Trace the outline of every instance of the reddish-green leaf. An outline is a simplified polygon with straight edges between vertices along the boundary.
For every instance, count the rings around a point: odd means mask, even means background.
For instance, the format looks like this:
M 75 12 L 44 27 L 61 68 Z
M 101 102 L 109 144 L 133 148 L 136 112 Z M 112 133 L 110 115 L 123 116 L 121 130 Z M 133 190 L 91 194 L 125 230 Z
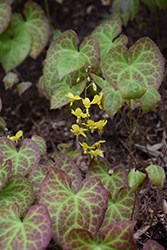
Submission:
M 30 35 L 32 40 L 31 49 L 29 54 L 33 59 L 37 59 L 36 58 L 44 48 L 46 45 L 48 41 L 50 32 L 50 28 L 48 20 L 44 13 L 44 12 L 38 4 L 30 0 L 25 5 L 24 10 L 23 12 L 26 18 L 25 26 L 27 30 Z
M 8 160 L 5 162 L 3 162 L 3 155 L 1 151 L 0 152 L 0 190 L 4 187 L 7 181 L 11 174 L 12 168 L 12 164 L 10 160 Z
M 97 161 L 93 161 L 88 169 L 88 170 L 86 174 L 86 178 L 94 177 L 98 177 L 101 181 L 104 187 L 111 193 L 113 198 L 115 198 L 116 193 L 123 187 L 128 187 L 127 173 L 125 169 L 121 167 L 117 167 L 114 171 L 112 175 L 109 174 L 109 165 L 107 161 L 102 158 L 101 158 Z
M 47 145 L 46 147 L 46 142 L 42 137 L 37 135 L 34 135 L 30 138 L 34 141 L 36 141 L 34 142 L 38 145 L 40 152 L 41 155 L 46 155 Z
M 50 167 L 49 172 L 43 181 L 40 187 L 39 196 L 40 197 L 39 204 L 44 203 L 47 207 L 52 220 L 52 224 L 53 232 L 52 237 L 60 246 L 64 245 L 67 235 L 71 229 L 76 228 L 82 228 L 88 230 L 95 236 L 103 220 L 105 212 L 107 208 L 107 200 L 108 202 L 107 190 L 103 186 L 98 178 L 90 178 L 83 181 L 82 185 L 82 189 L 76 194 L 74 194 L 71 188 L 72 186 L 72 181 L 70 177 L 62 170 L 57 168 Z
M 130 187 L 132 188 L 133 192 L 137 192 L 136 191 L 139 186 L 144 180 L 146 176 L 144 173 L 140 172 L 137 170 L 135 172 L 135 169 L 132 169 L 130 173 L 128 175 L 128 182 Z
M 0 209 L 0 250 L 8 250 L 12 249 L 23 250 L 31 249 L 38 250 L 45 250 L 51 238 L 52 229 L 51 224 L 51 220 L 47 210 L 45 206 L 41 204 L 34 205 L 29 207 L 22 222 L 19 217 L 20 213 L 18 204 L 16 203 Z
M 109 225 L 109 226 L 102 230 L 101 235 L 101 243 L 97 245 L 93 240 L 93 237 L 91 233 L 85 230 L 81 229 L 72 229 L 69 233 L 67 237 L 66 242 L 63 249 L 66 250 L 79 250 L 77 249 L 84 250 L 110 250 L 108 249 L 120 250 L 124 249 L 129 250 L 137 250 L 137 248 L 132 235 L 132 230 L 136 222 L 132 221 L 124 221 L 115 224 L 113 223 Z
M 19 211 L 20 217 L 23 216 L 28 207 L 32 204 L 34 197 L 33 187 L 28 179 L 22 176 L 18 175 L 12 175 L 8 180 L 5 186 L 0 194 L 0 207 L 9 206 L 7 205 L 12 204 L 16 202 L 20 205 L 20 213 Z
M 143 250 L 166 250 L 164 248 L 155 241 L 153 240 L 148 240 L 147 242 L 142 249 Z
M 114 198 L 113 197 L 111 192 L 109 195 L 108 208 L 105 214 L 105 217 L 102 225 L 101 228 L 102 229 L 112 223 L 116 223 L 120 221 L 129 220 L 131 219 L 131 217 L 133 209 L 135 197 L 134 194 L 130 188 L 121 188 L 118 192 Z M 138 219 L 139 209 L 139 201 L 137 198 L 137 200 L 134 211 L 133 220 L 137 220 Z
M 152 87 L 156 89 L 160 86 L 163 77 L 164 67 L 164 61 L 163 57 L 158 48 L 152 40 L 146 37 L 138 40 L 129 50 L 123 46 L 118 46 L 115 48 L 110 49 L 110 50 L 105 57 L 103 62 L 102 69 L 105 78 L 116 90 L 118 87 L 118 83 L 126 79 L 133 81 L 133 80 L 137 80 L 144 83 L 148 87 Z M 143 96 L 144 99 L 144 96 L 146 93 Z
M 143 96 L 146 91 L 146 86 L 141 82 L 137 80 L 126 80 L 126 79 L 118 83 L 118 88 L 119 88 L 121 92 L 122 98 L 126 100 L 139 98 Z
M 1 150 L 4 156 L 4 161 L 10 159 L 12 163 L 12 174 L 20 174 L 24 176 L 30 172 L 38 163 L 40 158 L 40 154 L 39 149 L 37 145 L 33 140 L 29 139 L 25 139 L 22 143 L 19 151 L 17 152 L 15 145 L 15 142 L 14 142 L 8 138 L 4 137 L 1 137 L 0 140 L 0 152 Z
M 34 193 L 34 199 L 33 203 L 38 203 L 39 201 L 39 188 L 48 171 L 48 167 L 44 165 L 38 164 L 40 165 L 35 166 L 29 174 L 28 179 L 31 183 L 33 187 Z
M 104 109 L 106 112 L 110 117 L 112 119 L 115 113 L 121 108 L 124 103 L 125 100 L 122 99 L 121 92 L 119 90 L 115 90 L 112 86 L 108 87 L 104 87 L 102 91 L 103 93 L 102 102 Z
M 26 58 L 30 50 L 31 44 L 31 38 L 24 26 L 24 22 L 22 17 L 18 14 L 13 14 L 12 17 L 9 27 L 0 35 L 0 44 L 1 42 L 0 51 L 0 61 L 6 73 L 15 68 Z
M 22 95 L 31 85 L 32 87 L 32 83 L 30 82 L 21 82 L 23 83 L 19 83 L 17 86 L 17 88 L 19 95 Z
M 68 154 L 67 154 L 58 159 L 58 161 L 52 166 L 60 168 L 70 176 L 72 181 L 72 189 L 74 193 L 74 194 L 78 193 L 81 187 L 81 174 L 77 166 L 73 160 L 72 160 Z
M 152 183 L 160 190 L 162 189 L 164 183 L 165 177 L 165 173 L 163 168 L 157 165 L 152 165 L 152 164 L 146 168 L 146 170 L 148 173 L 148 175 Z
M 3 81 L 5 84 L 6 90 L 7 88 L 11 89 L 13 85 L 18 83 L 19 79 L 16 73 L 10 72 L 8 72 L 3 79 Z
M 11 13 L 12 13 L 10 4 L 6 3 L 4 0 L 0 0 L 0 34 L 6 29 L 10 21 L 11 17 Z

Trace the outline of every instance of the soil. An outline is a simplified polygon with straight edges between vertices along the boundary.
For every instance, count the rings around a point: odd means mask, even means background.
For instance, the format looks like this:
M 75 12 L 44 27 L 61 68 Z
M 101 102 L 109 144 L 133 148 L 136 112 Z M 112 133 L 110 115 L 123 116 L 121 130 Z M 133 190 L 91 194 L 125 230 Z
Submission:
M 19 129 L 23 130 L 25 138 L 31 138 L 32 135 L 36 134 L 41 136 L 46 140 L 48 156 L 58 149 L 58 144 L 63 143 L 73 143 L 74 149 L 76 146 L 75 138 L 70 131 L 71 126 L 75 120 L 71 115 L 68 106 L 55 110 L 50 110 L 50 104 L 48 100 L 38 92 L 36 85 L 42 73 L 43 63 L 48 48 L 52 40 L 35 60 L 29 57 L 15 70 L 19 75 L 20 80 L 30 81 L 34 84 L 21 96 L 19 96 L 16 88 L 5 90 L 2 80 L 5 74 L 4 70 L 0 66 L 0 87 L 2 103 L 1 117 L 5 120 L 7 129 L 9 134 L 14 135 Z M 167 88 L 166 71 L 160 92 L 164 99 L 165 113 L 163 110 L 163 100 L 158 104 L 153 111 L 139 117 L 138 126 L 143 139 L 142 140 L 137 129 L 133 133 L 132 153 L 133 157 L 132 165 L 137 167 L 140 171 L 145 171 L 145 168 L 153 162 L 162 166 L 167 174 L 167 162 L 165 157 L 162 156 L 166 154 L 166 112 Z M 54 29 L 60 29 L 62 32 L 71 29 L 77 33 L 80 42 L 88 35 L 104 20 L 104 15 L 111 15 L 111 5 L 102 5 L 103 1 L 83 0 L 64 0 L 63 4 L 59 4 L 55 1 L 48 1 L 52 25 Z M 141 205 L 139 219 L 135 227 L 134 232 L 139 232 L 139 229 L 143 230 L 141 235 L 137 237 L 137 243 L 138 249 L 142 249 L 143 246 L 148 239 L 154 239 L 167 250 L 167 215 L 164 214 L 162 204 L 159 208 L 156 215 L 156 224 L 148 230 L 144 229 L 149 223 L 156 207 L 166 188 L 166 183 L 163 189 L 164 190 L 160 191 L 150 184 L 149 189 L 145 187 L 139 198 Z M 138 14 L 133 21 L 129 21 L 126 27 L 123 27 L 122 33 L 128 36 L 128 47 L 130 47 L 134 42 L 142 37 L 147 36 L 151 38 L 159 47 L 166 62 L 167 54 L 167 33 L 166 29 L 167 17 L 167 10 L 159 10 L 157 17 L 159 27 L 156 33 L 156 17 L 153 11 L 143 5 Z M 106 140 L 105 146 L 103 144 L 104 156 L 111 163 L 111 168 L 122 166 L 128 169 L 128 160 L 129 134 L 119 112 L 114 117 L 112 121 L 103 110 L 98 113 L 99 118 L 107 118 L 108 122 L 101 137 L 102 140 Z M 143 143 L 150 145 L 154 151 L 151 156 L 135 145 L 144 145 Z M 14 11 L 21 12 L 26 1 L 15 1 L 13 7 Z M 128 121 L 128 110 L 126 106 L 122 106 L 122 111 L 125 116 L 126 121 Z M 99 138 L 98 133 L 89 139 L 95 143 Z M 37 2 L 45 11 L 45 3 L 38 0 Z M 47 249 L 58 249 L 53 242 Z M 159 157 L 155 153 L 155 149 L 160 152 Z M 138 110 L 134 110 L 133 114 L 136 116 Z M 86 164 L 81 167 L 83 171 Z M 143 24 L 142 28 L 138 27 Z

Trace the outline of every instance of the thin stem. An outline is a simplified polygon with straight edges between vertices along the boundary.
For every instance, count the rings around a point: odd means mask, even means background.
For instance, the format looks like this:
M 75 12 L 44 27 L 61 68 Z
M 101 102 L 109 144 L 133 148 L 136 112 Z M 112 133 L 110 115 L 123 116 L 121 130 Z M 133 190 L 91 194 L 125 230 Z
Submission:
M 82 163 L 84 158 L 84 153 L 82 157 L 82 158 L 79 164 L 78 169 L 79 169 Z
M 49 11 L 48 4 L 47 0 L 45 0 L 45 7 L 47 15 L 49 22 L 50 29 L 51 33 L 52 41 L 55 40 L 53 38 L 53 34 L 52 29 L 51 20 Z
M 121 115 L 127 129 L 129 132 L 129 128 L 124 117 L 122 112 L 120 108 L 119 110 Z
M 130 99 L 129 102 L 129 106 L 128 104 L 129 112 L 129 129 L 130 133 L 129 140 L 129 173 L 131 169 L 131 152 L 132 138 L 132 130 L 133 132 L 132 127 L 132 123 L 131 118 L 132 116 L 130 106 L 131 102 L 130 104 Z
M 150 227 L 151 227 L 155 216 L 159 207 L 167 193 L 167 189 L 166 191 L 162 197 L 156 208 L 154 212 L 150 223 Z

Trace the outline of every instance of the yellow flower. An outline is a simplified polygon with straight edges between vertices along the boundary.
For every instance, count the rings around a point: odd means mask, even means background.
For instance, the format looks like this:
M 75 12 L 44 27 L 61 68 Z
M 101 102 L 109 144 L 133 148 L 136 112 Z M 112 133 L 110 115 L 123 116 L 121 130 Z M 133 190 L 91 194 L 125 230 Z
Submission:
M 92 146 L 88 146 L 84 141 L 84 143 L 80 143 L 79 141 L 79 144 L 83 147 L 84 151 L 84 154 L 86 154 L 89 148 L 90 149 L 94 149 L 96 147 Z
M 87 113 L 89 108 L 90 108 L 91 104 L 91 103 L 89 98 L 84 98 L 86 99 L 82 99 L 83 104 L 86 109 Z
M 14 135 L 16 136 L 9 137 L 11 136 L 7 135 L 7 138 L 11 139 L 12 141 L 16 141 L 16 144 L 18 142 L 19 138 L 23 136 L 23 132 L 24 131 L 20 130 Z
M 107 122 L 107 120 L 101 120 L 95 123 L 95 129 L 96 127 L 99 131 L 99 134 L 102 134 L 103 132 L 103 128 Z
M 92 104 L 97 104 L 98 105 L 100 109 L 102 109 L 101 102 L 103 93 L 101 92 L 99 97 L 99 95 L 95 95 L 91 103 Z
M 91 129 L 91 133 L 93 133 L 93 132 L 96 127 L 95 126 L 95 122 L 93 120 L 89 120 L 88 119 L 87 124 L 83 123 L 81 124 L 84 125 L 90 128 Z
M 72 129 L 70 131 L 74 133 L 74 135 L 75 133 L 78 141 L 78 136 L 81 135 L 85 137 L 86 138 L 87 137 L 84 132 L 85 131 L 88 129 L 83 129 L 78 126 L 77 124 L 73 124 L 72 127 Z
M 97 149 L 95 150 L 89 150 L 91 151 L 87 152 L 95 157 L 95 160 L 97 160 L 97 155 L 98 155 L 104 152 L 105 151 L 99 150 L 101 149 Z
M 65 95 L 71 99 L 70 107 L 72 105 L 75 100 L 80 100 L 81 99 L 78 95 L 74 96 L 72 93 L 68 93 L 68 95 Z
M 94 81 L 92 84 L 92 86 L 94 91 L 97 91 L 97 87 Z
M 84 114 L 80 108 L 77 108 L 74 112 L 74 110 L 71 111 L 73 115 L 77 116 L 77 122 L 78 124 L 81 119 L 82 118 L 86 118 L 87 116 L 87 114 Z
M 100 148 L 101 144 L 101 143 L 105 143 L 107 141 L 103 140 L 101 140 L 99 141 L 93 144 L 95 145 L 92 146 L 97 146 L 95 147 Z

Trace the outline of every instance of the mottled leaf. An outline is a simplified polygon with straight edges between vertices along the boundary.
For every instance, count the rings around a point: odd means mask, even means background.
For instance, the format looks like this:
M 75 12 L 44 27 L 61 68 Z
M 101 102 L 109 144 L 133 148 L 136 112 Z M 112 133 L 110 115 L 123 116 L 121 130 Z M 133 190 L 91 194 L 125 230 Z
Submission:
M 61 246 L 63 246 L 65 242 L 67 235 L 71 229 L 76 228 L 82 228 L 90 231 L 93 235 L 95 237 L 101 224 L 102 223 L 107 206 L 108 197 L 107 195 L 107 191 L 102 185 L 98 178 L 91 178 L 84 180 L 82 184 L 83 186 L 81 190 L 76 194 L 74 194 L 71 188 L 72 184 L 71 178 L 62 170 L 58 168 L 54 168 L 50 167 L 49 172 L 43 181 L 40 187 L 39 196 L 40 198 L 38 202 L 46 205 L 52 220 L 52 227 L 53 231 L 52 236 L 55 241 Z
M 0 193 L 1 191 L 1 190 L 5 185 L 7 181 L 11 174 L 12 166 L 12 164 L 10 160 L 8 160 L 5 162 L 3 162 L 3 154 L 0 150 Z
M 108 87 L 104 87 L 102 90 L 103 93 L 102 102 L 104 109 L 106 112 L 110 117 L 112 119 L 115 113 L 121 108 L 124 103 L 125 100 L 122 99 L 121 92 L 119 90 L 115 90 L 112 86 Z
M 17 86 L 17 88 L 19 95 L 22 95 L 26 90 L 32 86 L 32 83 L 30 82 L 21 82 L 23 83 L 19 83 Z
M 10 21 L 12 12 L 11 9 L 11 8 L 10 4 L 9 4 L 2 0 L 0 0 L 0 34 L 3 33 L 3 32 L 7 27 Z
M 148 173 L 149 178 L 154 185 L 160 190 L 164 187 L 163 186 L 165 178 L 165 173 L 163 168 L 157 165 L 152 165 L 152 164 L 146 168 L 146 170 Z
M 126 80 L 126 79 L 118 83 L 118 88 L 119 88 L 121 92 L 122 98 L 126 100 L 140 98 L 143 96 L 146 91 L 146 87 L 145 84 L 139 81 L 134 79 L 135 80 Z
M 34 141 L 36 141 L 34 142 L 38 145 L 40 152 L 41 155 L 46 155 L 47 148 L 46 143 L 46 142 L 42 137 L 37 135 L 34 135 L 30 138 Z
M 74 194 L 78 193 L 81 187 L 81 174 L 77 166 L 73 160 L 71 159 L 69 155 L 65 155 L 61 157 L 60 157 L 56 163 L 55 162 L 54 167 L 56 167 L 60 168 L 71 177 L 72 183 L 72 189 L 74 193 Z
M 0 206 L 1 208 L 7 206 L 16 202 L 19 204 L 20 208 L 20 213 L 19 211 L 20 217 L 23 216 L 29 206 L 32 204 L 34 197 L 33 187 L 28 179 L 22 176 L 18 175 L 12 175 L 8 180 L 5 186 L 0 194 Z
M 34 199 L 33 203 L 38 203 L 39 201 L 39 190 L 40 186 L 48 171 L 48 167 L 44 165 L 38 164 L 39 165 L 35 166 L 29 174 L 28 177 L 28 179 L 31 183 L 33 187 L 34 193 Z
M 1 137 L 0 140 L 0 152 L 1 150 L 4 156 L 4 161 L 10 159 L 12 163 L 12 174 L 20 174 L 24 176 L 30 172 L 38 163 L 40 158 L 40 154 L 39 149 L 37 145 L 33 140 L 29 139 L 25 139 L 22 143 L 19 151 L 17 152 L 15 145 L 15 142 L 14 142 L 8 138 L 4 137 Z
M 137 170 L 135 172 L 135 169 L 132 169 L 128 175 L 128 182 L 130 187 L 132 188 L 133 192 L 136 192 L 138 187 L 139 187 L 139 185 L 143 182 L 146 177 L 147 176 L 143 173 Z
M 45 250 L 51 238 L 52 229 L 51 224 L 51 220 L 47 210 L 45 206 L 41 204 L 34 205 L 29 207 L 24 217 L 23 221 L 20 220 L 19 215 L 20 213 L 18 204 L 15 203 L 4 208 L 0 209 L 0 249 L 3 250 L 19 249 L 22 250 L 32 249 L 37 250 Z
M 86 178 L 94 177 L 98 177 L 101 181 L 104 187 L 111 193 L 113 198 L 115 198 L 116 193 L 123 187 L 128 187 L 127 173 L 125 169 L 121 167 L 119 167 L 115 168 L 113 173 L 111 176 L 109 173 L 109 165 L 107 161 L 102 158 L 101 158 L 97 161 L 93 161 L 90 165 L 86 174 Z
M 143 250 L 166 250 L 164 248 L 155 241 L 153 240 L 148 240 L 147 242 L 142 249 Z
M 19 79 L 16 73 L 10 72 L 8 72 L 3 79 L 3 81 L 5 84 L 6 90 L 7 88 L 11 89 L 13 85 L 18 83 Z
M 24 22 L 21 16 L 21 15 L 14 14 L 12 17 L 10 24 L 6 30 L 0 35 L 0 45 L 1 43 L 0 50 L 0 61 L 6 73 L 15 68 L 26 58 L 30 50 L 31 44 L 31 39 L 27 31 L 24 26 Z
M 132 221 L 124 221 L 117 223 L 113 223 L 101 231 L 101 243 L 97 244 L 93 241 L 93 237 L 91 233 L 89 231 L 81 229 L 72 229 L 69 233 L 67 237 L 66 242 L 63 249 L 66 250 L 107 250 L 111 249 L 118 250 L 126 249 L 127 250 L 137 250 L 137 248 L 132 235 L 132 230 L 136 222 Z
M 38 4 L 30 0 L 25 4 L 23 12 L 26 18 L 26 20 L 25 25 L 28 32 L 31 37 L 32 41 L 31 48 L 29 55 L 34 59 L 39 55 L 46 45 L 48 41 L 50 33 L 50 28 L 48 20 L 44 13 L 44 12 Z

